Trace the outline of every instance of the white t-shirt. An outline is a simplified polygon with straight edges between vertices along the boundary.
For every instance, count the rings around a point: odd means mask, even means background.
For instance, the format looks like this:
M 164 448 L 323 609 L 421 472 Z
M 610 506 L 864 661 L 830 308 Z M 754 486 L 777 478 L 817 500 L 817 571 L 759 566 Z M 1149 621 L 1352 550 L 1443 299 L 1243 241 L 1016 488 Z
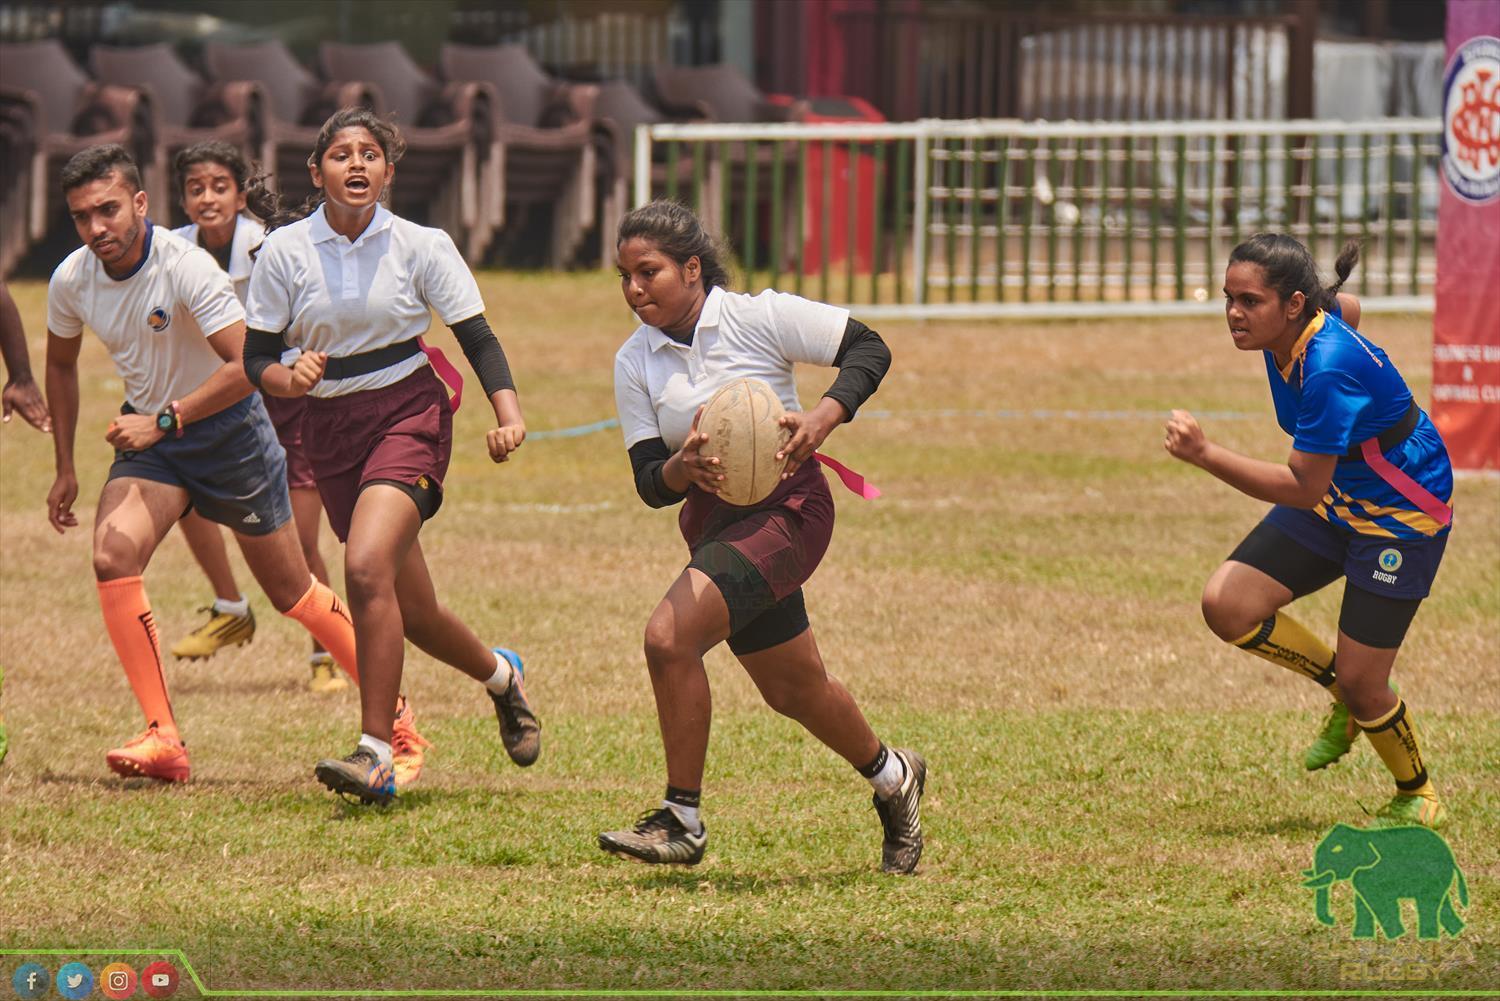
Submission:
M 244 308 L 235 296 L 229 277 L 206 251 L 160 227 L 147 228 L 144 259 L 132 274 L 118 280 L 109 276 L 96 255 L 86 245 L 75 250 L 55 270 L 48 289 L 48 330 L 59 337 L 79 337 L 85 325 L 93 329 L 108 349 L 125 384 L 127 402 L 140 413 L 158 413 L 203 384 L 224 362 L 205 339 L 244 319 Z
M 660 436 L 671 450 L 680 449 L 690 431 L 695 413 L 721 386 L 735 378 L 754 377 L 766 381 L 789 412 L 801 410 L 793 375 L 794 362 L 831 366 L 841 344 L 849 316 L 848 310 L 769 289 L 757 295 L 729 293 L 717 286 L 709 292 L 699 316 L 691 346 L 678 343 L 657 328 L 642 324 L 618 351 L 615 361 L 615 395 L 626 447 Z
M 228 272 L 235 294 L 243 305 L 246 301 L 253 261 L 250 253 L 264 240 L 265 228 L 260 222 L 245 215 L 238 215 L 236 221 L 236 227 L 231 241 Z M 191 223 L 172 232 L 196 246 L 199 241 L 199 225 Z
M 250 329 L 282 333 L 289 346 L 341 357 L 364 353 L 417 337 L 429 328 L 433 310 L 449 326 L 482 313 L 485 308 L 476 281 L 446 231 L 424 227 L 394 215 L 381 205 L 360 238 L 352 242 L 332 230 L 321 206 L 308 218 L 270 232 L 261 247 L 252 272 L 247 310 Z M 338 380 L 322 380 L 312 388 L 311 395 L 327 398 L 394 384 L 429 363 L 423 353 L 374 373 Z

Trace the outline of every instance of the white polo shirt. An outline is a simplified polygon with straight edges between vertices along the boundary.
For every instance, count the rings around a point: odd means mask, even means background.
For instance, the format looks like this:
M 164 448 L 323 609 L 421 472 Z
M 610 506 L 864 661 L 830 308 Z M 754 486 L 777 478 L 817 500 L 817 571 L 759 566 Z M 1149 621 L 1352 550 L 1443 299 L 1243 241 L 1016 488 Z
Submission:
M 404 220 L 378 205 L 370 224 L 353 243 L 330 228 L 322 206 L 306 219 L 272 231 L 261 246 L 252 273 L 247 307 L 249 328 L 282 333 L 289 346 L 341 357 L 363 353 L 418 337 L 429 328 L 433 311 L 449 326 L 482 313 L 485 308 L 476 281 L 447 232 Z M 345 379 L 319 381 L 310 392 L 316 397 L 333 397 L 394 384 L 429 363 L 421 353 L 380 371 Z
M 705 299 L 690 346 L 678 343 L 655 326 L 641 325 L 617 352 L 615 363 L 615 395 L 626 447 L 660 436 L 671 450 L 680 449 L 690 431 L 695 413 L 722 385 L 736 378 L 756 377 L 769 384 L 787 411 L 801 410 L 793 375 L 794 362 L 831 366 L 841 345 L 849 315 L 848 310 L 769 289 L 757 295 L 729 293 L 716 286 Z
M 133 272 L 118 280 L 108 275 L 99 259 L 86 245 L 75 250 L 55 270 L 48 289 L 48 330 L 65 339 L 80 336 L 85 326 L 92 328 L 106 346 L 125 385 L 126 400 L 138 412 L 155 414 L 200 386 L 225 363 L 205 339 L 244 319 L 245 314 L 228 277 L 209 253 L 162 228 L 148 225 L 143 260 Z
M 235 231 L 231 241 L 228 272 L 235 294 L 242 303 L 246 303 L 253 260 L 250 253 L 264 240 L 265 228 L 260 222 L 243 214 L 237 216 Z M 172 231 L 194 245 L 199 244 L 199 225 L 189 224 Z

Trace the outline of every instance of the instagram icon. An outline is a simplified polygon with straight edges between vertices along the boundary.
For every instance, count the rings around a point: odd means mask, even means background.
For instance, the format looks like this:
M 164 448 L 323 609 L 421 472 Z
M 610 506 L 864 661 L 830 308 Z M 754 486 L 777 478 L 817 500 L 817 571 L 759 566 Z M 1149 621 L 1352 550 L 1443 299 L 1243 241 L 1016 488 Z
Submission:
M 117 962 L 105 966 L 100 974 L 99 985 L 101 992 L 108 998 L 118 1001 L 132 997 L 136 991 L 137 983 L 137 974 L 132 967 L 125 963 Z

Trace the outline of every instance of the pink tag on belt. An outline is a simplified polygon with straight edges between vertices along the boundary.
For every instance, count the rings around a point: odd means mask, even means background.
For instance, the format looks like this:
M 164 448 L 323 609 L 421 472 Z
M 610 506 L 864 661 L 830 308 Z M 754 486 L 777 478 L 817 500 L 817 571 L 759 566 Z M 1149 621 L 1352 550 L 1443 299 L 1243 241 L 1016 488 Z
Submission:
M 880 489 L 867 481 L 863 475 L 852 470 L 824 453 L 816 452 L 814 456 L 837 475 L 847 489 L 867 500 L 873 500 L 882 495 Z
M 419 337 L 418 342 L 421 349 L 427 357 L 431 366 L 437 374 L 452 390 L 450 401 L 452 411 L 456 414 L 461 404 L 464 381 L 462 375 L 446 357 L 441 349 L 427 345 L 424 338 Z

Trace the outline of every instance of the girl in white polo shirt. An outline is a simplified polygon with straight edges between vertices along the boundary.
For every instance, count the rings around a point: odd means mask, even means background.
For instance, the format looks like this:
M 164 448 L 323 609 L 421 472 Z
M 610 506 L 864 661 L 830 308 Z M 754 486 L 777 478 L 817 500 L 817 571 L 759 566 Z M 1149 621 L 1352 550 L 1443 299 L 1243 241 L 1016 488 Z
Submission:
M 229 276 L 236 295 L 242 303 L 247 299 L 253 252 L 264 239 L 265 229 L 259 218 L 269 218 L 278 208 L 276 199 L 261 183 L 253 164 L 238 147 L 216 139 L 184 148 L 174 159 L 174 176 L 182 207 L 191 222 L 173 232 L 206 250 Z M 214 591 L 208 621 L 173 645 L 172 652 L 177 658 L 196 659 L 210 657 L 224 647 L 249 643 L 255 632 L 255 618 L 234 577 L 220 529 L 194 512 L 179 522 L 182 533 Z M 322 506 L 301 442 L 304 401 L 266 396 L 262 398 L 287 458 L 287 477 L 299 542 L 312 573 L 326 585 L 330 579 L 318 545 Z M 323 693 L 347 688 L 345 676 L 335 668 L 332 657 L 313 641 L 311 689 Z
M 514 762 L 529 766 L 540 753 L 540 726 L 524 695 L 521 659 L 511 651 L 489 648 L 438 599 L 417 537 L 422 524 L 438 510 L 451 450 L 453 409 L 419 341 L 434 311 L 453 329 L 493 408 L 497 426 L 486 435 L 492 460 L 503 463 L 526 437 L 523 417 L 505 357 L 485 318 L 477 284 L 448 234 L 394 216 L 380 203 L 405 146 L 396 128 L 367 110 L 347 108 L 333 115 L 321 128 L 308 168 L 318 192 L 302 212 L 273 217 L 252 273 L 244 367 L 251 381 L 272 396 L 308 399 L 303 442 L 333 530 L 345 544 L 346 575 L 360 655 L 362 735 L 351 756 L 318 762 L 315 774 L 329 789 L 372 803 L 394 799 L 391 711 L 400 690 L 405 639 L 484 684 L 495 706 L 503 744 Z M 302 350 L 291 367 L 280 362 L 288 345 Z
M 661 808 L 642 817 L 632 829 L 602 833 L 598 844 L 608 852 L 651 863 L 696 864 L 707 844 L 698 809 L 712 706 L 702 654 L 726 641 L 770 706 L 799 722 L 869 779 L 884 833 L 882 870 L 902 874 L 914 872 L 922 850 L 919 806 L 927 769 L 921 755 L 879 742 L 844 685 L 826 672 L 807 619 L 801 588 L 828 548 L 834 517 L 833 500 L 814 452 L 874 392 L 889 365 L 890 354 L 878 335 L 839 308 L 770 290 L 755 296 L 726 292 L 727 274 L 714 243 L 692 211 L 673 201 L 656 201 L 627 214 L 617 232 L 618 267 L 625 299 L 642 323 L 615 356 L 615 389 L 619 415 L 640 498 L 655 508 L 686 501 L 678 520 L 692 557 L 653 613 L 646 627 L 645 650 L 666 752 L 668 785 Z M 720 386 L 742 376 L 766 380 L 788 412 L 782 423 L 792 430 L 783 482 L 765 501 L 751 506 L 732 506 L 720 500 L 714 443 L 696 429 L 697 413 Z M 838 367 L 838 377 L 813 410 L 802 413 L 792 373 L 795 362 Z

